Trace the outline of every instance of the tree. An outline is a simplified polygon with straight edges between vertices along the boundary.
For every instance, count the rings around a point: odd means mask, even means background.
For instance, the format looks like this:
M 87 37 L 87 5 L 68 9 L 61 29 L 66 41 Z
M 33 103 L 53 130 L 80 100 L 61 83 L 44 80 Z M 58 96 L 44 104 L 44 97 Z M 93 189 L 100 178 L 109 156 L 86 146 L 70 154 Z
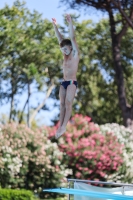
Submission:
M 60 69 L 62 62 L 62 55 L 59 49 L 58 43 L 54 33 L 52 23 L 47 20 L 43 20 L 37 12 L 31 13 L 22 5 L 18 2 L 11 8 L 7 7 L 1 10 L 1 20 L 0 22 L 2 31 L 0 33 L 1 45 L 0 43 L 1 81 L 1 93 L 0 97 L 1 103 L 11 102 L 12 107 L 10 116 L 11 120 L 18 120 L 20 124 L 26 121 L 29 126 L 33 123 L 34 118 L 41 109 L 45 109 L 45 102 L 49 96 L 54 99 L 58 99 L 59 85 L 59 81 L 62 77 L 62 72 Z M 121 110 L 119 108 L 118 103 L 116 83 L 114 76 L 115 72 L 113 68 L 113 59 L 111 55 L 111 41 L 108 20 L 103 20 L 96 24 L 89 20 L 84 21 L 81 23 L 78 22 L 78 17 L 73 16 L 74 25 L 76 28 L 76 36 L 81 55 L 80 59 L 79 68 L 77 76 L 78 80 L 78 86 L 77 93 L 74 104 L 73 114 L 78 113 L 90 116 L 94 122 L 101 124 L 109 122 L 114 122 L 122 124 Z M 123 73 L 125 84 L 127 102 L 132 105 L 132 101 L 133 97 L 132 92 L 133 87 L 132 80 L 132 50 L 133 46 L 131 29 L 128 29 L 127 33 L 123 38 L 121 45 L 121 58 L 123 69 Z M 36 105 L 31 104 L 32 97 L 36 95 L 39 90 L 44 94 L 44 99 Z M 22 110 L 18 109 L 19 100 L 25 91 L 27 94 L 27 98 L 23 104 Z M 68 31 L 67 25 L 63 27 L 59 26 L 60 31 L 67 37 Z M 11 48 L 14 55 L 14 59 L 10 55 L 10 50 Z M 33 91 L 33 85 L 34 83 L 35 93 Z M 117 15 L 117 22 L 120 17 Z M 11 30 L 14 30 L 15 37 Z M 3 87 L 5 83 L 7 87 Z M 15 17 L 12 19 L 12 14 Z M 12 68 L 12 63 L 14 64 Z
M 29 126 L 37 113 L 44 105 L 46 100 L 52 92 L 56 78 L 55 74 L 58 75 L 59 73 L 59 66 L 61 54 L 59 54 L 59 51 L 55 52 L 54 47 L 59 44 L 55 44 L 56 39 L 53 39 L 54 33 L 52 25 L 48 20 L 43 20 L 40 14 L 36 12 L 30 13 L 30 11 L 25 8 L 25 4 L 18 1 L 17 0 L 11 8 L 7 6 L 0 10 L 1 21 L 0 22 L 1 31 L 0 34 L 0 59 L 1 65 L 0 69 L 1 81 L 1 94 L 0 98 L 1 100 L 1 104 L 5 103 L 10 102 L 10 108 L 9 121 L 16 120 L 17 116 L 19 116 L 18 122 L 20 123 L 22 122 L 24 113 L 27 106 L 27 123 Z M 36 106 L 32 109 L 30 106 L 30 98 L 32 94 L 31 87 L 32 84 L 34 84 L 37 91 L 41 91 L 45 87 L 46 98 L 44 96 L 44 101 L 40 103 L 40 105 Z M 20 96 L 25 92 L 23 91 L 27 91 L 27 99 L 24 103 L 22 110 L 18 110 L 18 106 L 20 98 L 17 97 Z M 30 117 L 31 112 L 31 108 L 33 111 Z
M 129 25 L 123 16 L 118 11 L 114 4 L 110 1 L 102 0 L 104 1 L 98 0 L 100 1 L 84 0 L 86 1 L 80 0 L 75 0 L 69 1 L 71 0 L 61 0 L 62 3 L 66 3 L 68 5 L 72 8 L 81 8 L 82 6 L 87 8 L 92 7 L 93 7 L 104 12 L 107 12 L 109 16 L 110 31 L 112 43 L 112 52 L 113 62 L 113 66 L 115 73 L 116 82 L 117 86 L 117 90 L 120 108 L 122 113 L 123 122 L 125 126 L 131 127 L 133 124 L 133 114 L 132 116 L 133 110 L 133 104 L 130 105 L 127 100 L 127 95 L 126 95 L 124 78 L 123 73 L 123 66 L 121 60 L 121 44 L 122 38 L 126 33 L 128 29 Z M 127 14 L 132 21 L 133 17 L 132 0 L 131 2 L 130 0 L 127 5 L 123 3 L 123 9 L 125 9 Z M 116 17 L 116 16 L 117 12 L 119 15 L 119 22 Z M 124 1 L 122 2 L 126 2 L 128 1 Z
M 74 110 L 76 110 L 76 113 L 82 113 L 80 114 L 91 116 L 92 120 L 97 123 L 101 124 L 109 122 L 114 122 L 121 123 L 121 114 L 118 108 L 118 102 L 116 93 L 116 89 L 114 80 L 114 76 L 112 74 L 112 60 L 111 53 L 109 53 L 111 49 L 111 42 L 109 36 L 108 37 L 109 31 L 108 24 L 107 20 L 103 20 L 96 24 L 94 24 L 91 20 L 87 20 L 80 23 L 75 23 L 76 31 L 76 38 L 79 46 L 81 57 L 80 55 L 80 60 L 78 72 L 77 76 L 78 82 L 78 90 L 77 95 L 74 102 Z M 106 74 L 101 72 L 101 69 L 103 69 L 104 63 L 102 63 L 102 59 L 106 64 Z M 104 41 L 103 38 L 107 38 Z

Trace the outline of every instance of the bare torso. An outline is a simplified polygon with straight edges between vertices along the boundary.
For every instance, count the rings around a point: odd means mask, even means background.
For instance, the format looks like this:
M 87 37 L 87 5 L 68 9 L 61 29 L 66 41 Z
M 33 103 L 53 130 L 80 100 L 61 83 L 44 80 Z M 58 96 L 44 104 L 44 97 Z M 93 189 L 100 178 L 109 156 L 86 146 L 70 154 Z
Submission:
M 63 69 L 63 76 L 64 80 L 78 80 L 76 79 L 76 75 L 78 68 L 79 58 L 78 54 L 77 56 L 73 56 L 72 51 L 71 54 L 69 56 L 65 56 L 64 54 Z

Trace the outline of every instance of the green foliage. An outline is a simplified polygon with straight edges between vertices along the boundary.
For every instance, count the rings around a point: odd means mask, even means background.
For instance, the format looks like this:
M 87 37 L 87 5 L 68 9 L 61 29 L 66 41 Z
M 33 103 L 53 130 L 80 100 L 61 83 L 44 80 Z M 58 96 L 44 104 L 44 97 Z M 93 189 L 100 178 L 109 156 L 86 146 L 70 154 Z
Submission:
M 32 192 L 30 191 L 24 190 L 20 190 L 6 189 L 0 189 L 0 199 L 3 200 L 35 200 L 35 198 Z
M 111 45 L 111 39 L 109 29 L 109 25 L 107 20 L 102 20 L 98 23 L 94 25 L 92 21 L 88 20 L 81 23 L 81 24 L 77 23 L 75 24 L 76 28 L 76 36 L 77 40 L 80 50 L 81 56 L 78 73 L 78 92 L 75 103 L 75 108 L 77 113 L 81 113 L 85 115 L 91 116 L 93 121 L 99 124 L 109 122 L 114 122 L 122 123 L 121 112 L 118 105 L 117 89 L 115 81 L 113 66 L 112 54 Z
M 60 165 L 63 157 L 63 153 L 59 151 L 57 144 L 51 142 L 46 136 L 46 132 L 44 128 L 42 132 L 40 129 L 30 130 L 27 126 L 23 125 L 18 125 L 14 123 L 12 124 L 8 124 L 1 127 L 0 134 L 0 183 L 3 188 L 24 188 L 32 190 L 35 192 L 40 192 L 43 188 L 47 188 L 56 187 L 65 184 L 65 177 L 70 173 L 70 170 L 67 170 L 65 164 Z M 48 197 L 51 194 L 47 194 Z M 53 196 L 57 196 L 54 193 Z
M 61 58 L 61 54 L 59 48 L 57 51 L 56 49 L 58 45 L 54 37 L 54 31 L 52 25 L 52 23 L 45 19 L 43 19 L 39 13 L 35 11 L 32 13 L 26 8 L 24 3 L 21 3 L 17 0 L 11 8 L 7 6 L 0 10 L 0 19 L 1 17 L 0 25 L 1 29 L 0 36 L 0 69 L 1 83 L 5 87 L 0 87 L 1 91 L 0 99 L 2 103 L 9 102 L 11 105 L 10 116 L 10 120 L 16 120 L 17 114 L 19 111 L 17 106 L 21 95 L 25 92 L 30 85 L 34 83 L 34 87 L 38 91 L 42 90 L 45 86 L 45 90 L 51 84 L 51 80 L 54 79 L 56 82 L 56 76 L 60 75 L 59 68 L 59 61 Z M 19 99 L 17 98 L 19 94 Z
M 126 36 L 123 37 L 122 44 L 121 44 L 122 62 L 124 74 L 124 78 L 126 90 L 127 97 L 127 101 L 131 106 L 133 102 L 133 93 L 131 92 L 133 89 L 133 69 L 132 65 L 133 67 L 133 61 L 132 63 L 133 58 L 133 54 L 131 53 L 133 48 L 133 42 L 132 35 L 133 33 L 131 29 L 129 29 L 126 35 Z
M 35 11 L 31 13 L 25 6 L 25 4 L 16 1 L 11 8 L 7 6 L 0 10 L 1 19 L 0 24 L 1 29 L 0 36 L 1 43 L 0 44 L 0 58 L 1 80 L 1 85 L 6 86 L 0 88 L 1 92 L 0 99 L 3 104 L 9 102 L 11 105 L 10 117 L 13 121 L 20 119 L 25 110 L 25 107 L 21 112 L 18 107 L 20 98 L 22 94 L 27 91 L 28 86 L 34 85 L 37 92 L 48 88 L 53 80 L 57 85 L 57 86 L 50 96 L 54 99 L 58 99 L 59 85 L 59 81 L 62 77 L 61 64 L 62 66 L 62 55 L 59 48 L 58 42 L 55 36 L 53 27 L 51 22 L 46 19 L 42 19 L 42 17 L 39 13 Z M 74 103 L 73 114 L 78 113 L 85 115 L 91 116 L 93 121 L 99 124 L 103 124 L 109 122 L 115 122 L 121 124 L 123 123 L 121 112 L 118 102 L 117 87 L 115 76 L 115 71 L 113 67 L 112 50 L 111 43 L 110 28 L 108 20 L 104 19 L 95 24 L 90 20 L 86 20 L 79 24 L 77 16 L 73 16 L 76 38 L 80 51 L 80 60 L 78 72 L 77 74 L 78 84 L 77 94 Z M 132 68 L 132 52 L 133 46 L 132 31 L 129 29 L 126 35 L 123 37 L 121 45 L 121 57 L 123 68 L 127 97 L 128 102 L 132 105 L 132 92 L 133 86 L 132 81 L 133 77 Z M 65 37 L 68 35 L 68 28 L 66 22 L 63 27 L 58 28 Z M 120 18 L 120 16 L 116 16 L 116 20 Z M 121 28 L 119 24 L 118 30 Z M 30 107 L 30 111 L 34 108 Z M 35 108 L 38 105 L 34 105 Z

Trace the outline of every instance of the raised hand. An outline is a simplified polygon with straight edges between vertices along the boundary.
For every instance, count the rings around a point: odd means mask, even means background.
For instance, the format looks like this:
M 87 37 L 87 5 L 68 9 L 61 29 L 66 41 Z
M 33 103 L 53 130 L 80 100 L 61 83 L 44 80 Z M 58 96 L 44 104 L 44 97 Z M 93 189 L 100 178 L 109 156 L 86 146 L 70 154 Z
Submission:
M 71 15 L 70 14 L 66 14 L 66 16 L 65 16 L 68 23 L 72 22 Z
M 63 39 L 61 34 L 58 29 L 57 22 L 55 18 L 52 18 L 52 21 L 54 29 L 56 36 L 58 39 L 59 45 Z
M 52 18 L 52 20 L 53 24 L 57 25 L 57 22 L 55 18 Z

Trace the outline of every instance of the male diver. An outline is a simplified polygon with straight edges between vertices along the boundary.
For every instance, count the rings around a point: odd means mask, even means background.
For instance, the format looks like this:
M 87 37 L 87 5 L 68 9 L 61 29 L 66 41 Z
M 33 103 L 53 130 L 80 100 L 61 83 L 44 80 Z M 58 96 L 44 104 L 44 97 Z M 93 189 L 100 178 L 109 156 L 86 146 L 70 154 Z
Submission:
M 57 27 L 56 19 L 54 18 L 52 18 L 52 20 L 56 36 L 58 40 L 60 47 L 61 51 L 63 54 L 63 80 L 61 83 L 59 92 L 60 104 L 60 117 L 59 121 L 60 121 L 59 127 L 56 133 L 55 138 L 58 139 L 66 130 L 66 126 L 71 116 L 72 110 L 72 106 L 74 98 L 76 91 L 77 85 L 77 81 L 76 74 L 78 69 L 79 57 L 79 52 L 75 37 L 74 30 L 71 17 L 68 13 L 66 16 L 66 17 L 69 27 L 70 40 L 68 39 L 63 39 L 63 38 L 59 31 Z

